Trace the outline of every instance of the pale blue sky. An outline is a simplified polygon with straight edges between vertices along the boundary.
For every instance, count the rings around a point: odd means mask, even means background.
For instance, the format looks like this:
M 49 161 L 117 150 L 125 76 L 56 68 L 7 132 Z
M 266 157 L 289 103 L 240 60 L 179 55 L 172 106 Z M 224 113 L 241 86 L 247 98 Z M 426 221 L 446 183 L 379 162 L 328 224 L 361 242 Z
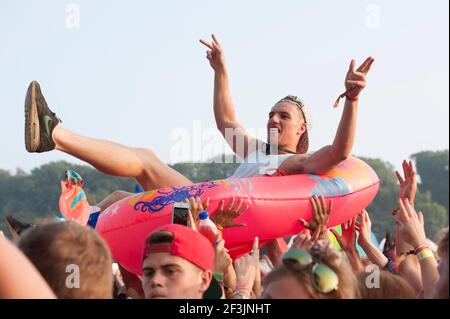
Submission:
M 239 120 L 248 128 L 265 128 L 268 111 L 275 101 L 287 94 L 301 95 L 308 103 L 315 122 L 310 137 L 312 150 L 332 142 L 342 110 L 331 108 L 334 98 L 343 91 L 343 82 L 351 57 L 360 62 L 371 54 L 376 60 L 369 75 L 367 87 L 361 98 L 358 120 L 358 132 L 353 154 L 382 158 L 396 165 L 412 153 L 424 150 L 445 149 L 449 147 L 449 83 L 448 0 L 421 1 L 365 1 L 361 0 L 329 1 L 236 1 L 100 1 L 0 0 L 0 94 L 1 114 L 0 137 L 1 145 L 0 168 L 14 171 L 17 166 L 27 170 L 52 160 L 64 159 L 75 162 L 73 158 L 58 152 L 30 155 L 24 149 L 23 106 L 25 93 L 29 82 L 34 79 L 40 82 L 48 102 L 63 120 L 64 126 L 76 132 L 129 145 L 152 148 L 166 161 L 171 161 L 170 152 L 175 142 L 170 136 L 178 127 L 193 131 L 194 123 L 200 123 L 203 128 L 214 128 L 212 104 L 213 73 L 205 57 L 205 50 L 197 40 L 216 32 L 223 45 L 230 71 L 232 92 Z M 79 28 L 71 28 L 66 11 L 68 5 L 74 3 L 80 10 Z

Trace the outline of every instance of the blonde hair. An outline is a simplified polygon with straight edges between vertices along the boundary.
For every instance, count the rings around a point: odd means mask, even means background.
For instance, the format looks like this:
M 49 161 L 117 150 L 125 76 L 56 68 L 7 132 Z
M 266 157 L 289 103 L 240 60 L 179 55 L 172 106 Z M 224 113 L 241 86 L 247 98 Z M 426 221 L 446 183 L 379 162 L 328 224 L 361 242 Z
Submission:
M 379 273 L 380 275 L 379 280 L 380 286 L 371 288 L 367 286 L 366 281 L 367 277 L 372 274 L 370 273 L 362 272 L 358 274 L 359 286 L 362 299 L 416 299 L 416 293 L 413 287 L 404 279 L 385 270 L 381 270 Z
M 21 235 L 18 246 L 34 265 L 45 279 L 58 298 L 66 299 L 103 298 L 112 298 L 113 288 L 112 259 L 108 248 L 105 242 L 95 230 L 72 221 L 46 223 L 28 229 Z M 69 288 L 66 284 L 69 274 L 67 270 L 69 265 L 77 265 L 79 270 L 79 288 Z
M 266 276 L 263 282 L 263 286 L 267 287 L 271 283 L 287 276 L 292 276 L 304 287 L 308 294 L 313 299 L 354 299 L 359 298 L 359 291 L 357 278 L 354 274 L 350 265 L 339 253 L 335 251 L 328 240 L 320 240 L 309 251 L 315 261 L 326 265 L 334 271 L 338 277 L 339 281 L 338 288 L 328 293 L 321 293 L 315 289 L 312 280 L 311 271 L 313 264 L 305 267 L 297 263 L 285 263 L 275 269 Z

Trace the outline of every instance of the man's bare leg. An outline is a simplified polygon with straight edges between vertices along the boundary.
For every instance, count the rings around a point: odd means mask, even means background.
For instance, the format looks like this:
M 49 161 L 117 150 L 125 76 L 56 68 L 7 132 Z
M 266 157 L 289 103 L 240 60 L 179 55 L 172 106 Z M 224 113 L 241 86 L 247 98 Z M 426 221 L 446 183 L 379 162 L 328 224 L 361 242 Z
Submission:
M 56 149 L 74 156 L 92 165 L 97 169 L 102 172 L 109 175 L 124 177 L 132 177 L 136 179 L 146 191 L 158 188 L 173 186 L 191 185 L 193 183 L 184 176 L 171 168 L 159 159 L 157 155 L 152 150 L 141 148 L 134 148 L 125 146 L 112 142 L 85 137 L 75 134 L 58 125 L 53 130 L 52 137 L 56 145 Z
M 32 81 L 28 88 L 25 101 L 25 147 L 30 152 L 45 152 L 57 149 L 87 162 L 103 173 L 115 176 L 135 178 L 145 190 L 173 186 L 192 185 L 191 181 L 171 168 L 159 159 L 153 151 L 147 149 L 127 147 L 111 142 L 80 136 L 65 129 L 60 125 L 61 121 L 48 106 L 38 82 Z

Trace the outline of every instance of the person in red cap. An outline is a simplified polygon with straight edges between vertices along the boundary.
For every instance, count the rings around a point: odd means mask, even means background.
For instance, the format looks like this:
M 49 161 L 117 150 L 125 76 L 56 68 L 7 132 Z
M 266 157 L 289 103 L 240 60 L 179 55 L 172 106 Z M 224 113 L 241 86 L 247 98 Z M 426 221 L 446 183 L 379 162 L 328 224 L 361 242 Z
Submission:
M 214 258 L 215 254 L 213 246 L 206 237 L 190 228 L 181 225 L 173 224 L 169 224 L 161 227 L 152 232 L 147 239 L 144 247 L 142 268 L 144 276 L 142 284 L 146 299 L 202 299 L 205 293 L 211 285 L 214 266 Z

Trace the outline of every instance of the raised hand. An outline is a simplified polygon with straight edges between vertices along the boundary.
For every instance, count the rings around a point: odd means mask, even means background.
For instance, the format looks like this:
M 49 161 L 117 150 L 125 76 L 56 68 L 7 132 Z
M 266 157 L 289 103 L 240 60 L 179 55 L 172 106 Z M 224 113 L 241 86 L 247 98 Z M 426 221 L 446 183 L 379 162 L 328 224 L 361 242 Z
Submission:
M 320 225 L 321 233 L 326 227 L 332 210 L 333 204 L 332 206 L 332 201 L 329 202 L 328 209 L 325 200 L 323 196 L 318 197 L 314 194 L 310 199 L 313 211 L 312 219 L 308 223 L 305 219 L 300 219 L 300 223 L 313 234 Z
M 292 248 L 300 249 L 304 250 L 308 250 L 316 243 L 320 236 L 322 229 L 322 225 L 318 225 L 321 227 L 317 227 L 313 234 L 311 235 L 309 230 L 307 229 L 304 230 L 297 235 L 294 240 L 291 247 Z
M 236 291 L 238 291 L 240 296 L 245 296 L 249 299 L 252 295 L 252 292 L 259 291 L 260 287 L 258 281 L 260 282 L 260 277 L 258 279 L 258 275 L 260 276 L 259 261 L 259 247 L 258 249 L 259 242 L 257 237 L 255 237 L 251 254 L 245 254 L 238 258 L 234 262 L 234 266 L 236 274 Z
M 355 222 L 355 228 L 358 232 L 359 234 L 358 239 L 358 243 L 362 246 L 371 242 L 371 221 L 369 216 L 366 210 L 364 209 L 359 215 L 360 220 L 359 222 Z
M 348 222 L 340 226 L 342 230 L 342 235 L 339 235 L 336 230 L 333 229 L 329 230 L 333 233 L 342 249 L 345 251 L 349 261 L 354 271 L 358 272 L 362 271 L 363 267 L 362 263 L 360 259 L 359 254 L 356 248 L 356 225 L 357 215 Z
M 225 246 L 225 242 L 222 238 L 221 240 L 219 240 L 215 247 L 214 271 L 215 274 L 225 274 L 228 268 L 232 263 L 232 259 L 229 255 L 228 250 Z
M 347 252 L 355 252 L 356 250 L 356 218 L 358 217 L 353 217 L 350 221 L 345 223 L 346 224 L 341 225 L 342 235 L 339 235 L 337 231 L 334 229 L 330 229 L 330 230 L 336 238 L 341 248 Z
M 239 217 L 248 209 L 248 205 L 243 203 L 245 202 L 241 199 L 234 204 L 234 198 L 232 198 L 224 210 L 224 200 L 221 201 L 217 210 L 210 218 L 219 228 L 241 227 L 246 226 L 246 224 L 240 223 L 234 223 L 234 219 Z
M 414 248 L 427 243 L 424 227 L 424 221 L 422 212 L 416 213 L 414 208 L 411 204 L 408 199 L 404 198 L 402 199 L 398 199 L 399 209 L 399 215 L 397 221 L 399 226 L 398 230 L 401 234 L 404 241 L 409 244 Z
M 341 98 L 346 97 L 351 100 L 357 100 L 361 91 L 365 88 L 366 84 L 366 77 L 370 69 L 373 62 L 374 62 L 374 58 L 368 57 L 355 71 L 356 63 L 352 58 L 345 80 L 345 85 L 346 91 L 338 97 L 334 104 L 334 107 L 338 107 Z
M 347 92 L 346 96 L 351 99 L 357 99 L 361 91 L 365 88 L 366 84 L 366 76 L 369 71 L 374 60 L 372 57 L 368 57 L 360 66 L 359 68 L 355 70 L 356 64 L 355 60 L 352 59 L 347 74 L 345 81 L 346 92 Z
M 395 172 L 397 178 L 399 182 L 400 186 L 399 198 L 407 198 L 413 206 L 414 203 L 415 195 L 417 191 L 417 187 L 416 174 L 413 165 L 412 161 L 408 161 L 404 160 L 402 164 L 404 176 L 404 179 L 398 171 Z
M 211 66 L 216 72 L 225 70 L 225 59 L 223 50 L 217 38 L 213 33 L 212 36 L 212 41 L 210 42 L 202 39 L 199 41 L 209 49 L 206 54 L 208 54 L 206 56 L 209 61 Z
M 199 218 L 198 216 L 200 212 L 207 210 L 209 206 L 209 198 L 207 198 L 203 203 L 200 198 L 201 197 L 190 197 L 192 198 L 187 198 L 183 201 L 190 205 L 190 212 L 192 216 L 194 223 L 198 223 Z

